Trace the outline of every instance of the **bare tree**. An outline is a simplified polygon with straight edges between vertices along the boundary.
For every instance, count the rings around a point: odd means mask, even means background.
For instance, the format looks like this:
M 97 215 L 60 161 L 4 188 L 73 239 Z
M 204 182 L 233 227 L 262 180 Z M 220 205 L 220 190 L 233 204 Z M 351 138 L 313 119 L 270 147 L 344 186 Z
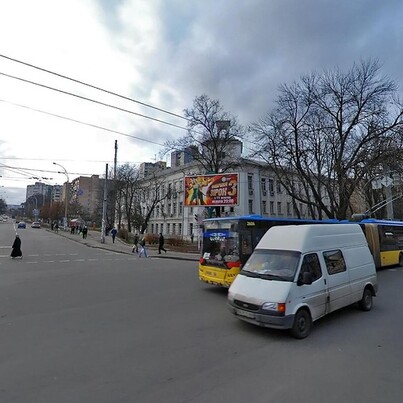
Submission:
M 164 201 L 171 196 L 171 188 L 167 186 L 163 178 L 158 176 L 158 174 L 153 174 L 144 181 L 139 193 L 139 196 L 136 204 L 137 208 L 137 212 L 136 216 L 138 221 L 137 222 L 141 233 L 143 233 L 147 230 L 148 223 L 153 213 L 157 209 L 164 216 Z
M 117 167 L 115 183 L 116 199 L 116 206 L 118 218 L 118 225 L 121 226 L 123 217 L 126 217 L 129 233 L 132 229 L 133 216 L 135 213 L 136 197 L 141 187 L 140 184 L 139 169 L 135 166 L 128 163 Z
M 236 117 L 225 111 L 218 100 L 212 100 L 206 95 L 202 95 L 195 98 L 193 102 L 193 107 L 184 110 L 184 114 L 188 121 L 188 134 L 178 140 L 165 143 L 165 152 L 179 150 L 190 153 L 193 160 L 197 162 L 201 168 L 200 174 L 214 174 L 228 172 L 239 166 L 240 157 L 242 146 L 241 140 L 244 136 L 244 129 L 238 122 Z M 215 211 L 217 216 L 221 213 L 218 206 Z M 237 147 L 240 151 L 236 152 Z
M 313 74 L 302 77 L 300 82 L 290 86 L 282 84 L 276 108 L 260 121 L 252 125 L 251 129 L 255 142 L 254 154 L 270 164 L 278 179 L 295 201 L 305 205 L 313 218 L 332 217 L 344 220 L 351 211 L 350 199 L 356 190 L 372 172 L 392 160 L 401 159 L 401 155 L 396 155 L 402 143 L 400 132 L 402 124 L 402 104 L 396 96 L 396 84 L 386 77 L 380 76 L 380 67 L 378 62 L 369 60 L 356 64 L 348 71 L 344 73 L 337 69 L 319 74 Z
M 242 139 L 244 132 L 242 127 L 234 116 L 224 111 L 218 100 L 212 100 L 206 95 L 202 95 L 195 98 L 193 102 L 193 107 L 184 110 L 184 114 L 188 121 L 188 134 L 175 141 L 166 142 L 166 152 L 174 150 L 182 150 L 190 152 L 194 160 L 200 164 L 204 171 L 203 173 L 214 173 L 227 172 L 238 164 L 238 158 L 231 155 L 230 151 L 233 146 L 235 141 Z

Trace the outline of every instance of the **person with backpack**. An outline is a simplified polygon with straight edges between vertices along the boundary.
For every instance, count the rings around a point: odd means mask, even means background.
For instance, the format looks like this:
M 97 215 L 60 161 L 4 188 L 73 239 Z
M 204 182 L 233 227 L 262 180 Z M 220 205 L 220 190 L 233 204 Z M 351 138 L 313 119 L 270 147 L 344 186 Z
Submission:
M 117 234 L 117 230 L 114 226 L 112 230 L 111 229 L 111 234 L 113 243 L 115 243 L 115 238 Z
M 142 255 L 143 253 L 146 258 L 148 257 L 146 248 L 146 244 L 145 237 L 143 237 L 139 243 L 141 248 L 139 254 L 139 259 Z

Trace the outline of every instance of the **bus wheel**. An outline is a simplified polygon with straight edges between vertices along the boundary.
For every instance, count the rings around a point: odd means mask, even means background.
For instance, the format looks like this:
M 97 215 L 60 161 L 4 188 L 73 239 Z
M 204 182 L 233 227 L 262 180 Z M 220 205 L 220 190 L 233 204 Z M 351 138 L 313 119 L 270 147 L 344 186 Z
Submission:
M 301 309 L 297 311 L 297 312 L 294 319 L 293 327 L 291 328 L 291 332 L 292 336 L 298 339 L 302 339 L 306 337 L 310 334 L 312 327 L 312 320 L 308 310 L 304 309 Z
M 365 288 L 363 294 L 362 299 L 358 302 L 359 308 L 363 311 L 369 311 L 372 309 L 373 303 L 373 296 L 371 291 L 369 288 Z
M 403 267 L 403 254 L 401 253 L 400 252 L 399 259 L 399 266 L 402 267 Z

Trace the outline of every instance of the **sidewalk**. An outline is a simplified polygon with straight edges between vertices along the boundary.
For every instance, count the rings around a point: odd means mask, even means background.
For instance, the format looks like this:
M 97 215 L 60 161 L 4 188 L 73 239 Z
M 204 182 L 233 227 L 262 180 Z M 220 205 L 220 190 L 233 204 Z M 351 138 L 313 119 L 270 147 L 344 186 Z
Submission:
M 85 245 L 89 247 L 97 248 L 130 255 L 137 256 L 137 253 L 132 253 L 132 249 L 133 245 L 127 244 L 116 237 L 115 239 L 115 243 L 112 242 L 112 236 L 105 236 L 105 242 L 101 244 L 101 233 L 98 231 L 93 231 L 89 230 L 86 239 L 83 239 L 82 234 L 71 234 L 70 231 L 65 231 L 61 229 L 57 232 L 48 229 L 48 231 L 60 236 L 62 236 L 71 240 Z M 146 248 L 149 257 L 167 259 L 175 259 L 193 261 L 198 261 L 201 256 L 197 253 L 186 253 L 169 250 L 169 245 L 165 245 L 167 253 L 158 254 L 158 246 L 154 245 L 147 245 Z

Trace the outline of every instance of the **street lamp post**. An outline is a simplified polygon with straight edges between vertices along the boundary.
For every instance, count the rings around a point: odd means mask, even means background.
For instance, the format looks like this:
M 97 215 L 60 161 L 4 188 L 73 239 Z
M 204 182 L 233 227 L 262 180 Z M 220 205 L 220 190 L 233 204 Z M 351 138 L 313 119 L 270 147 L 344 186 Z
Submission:
M 58 173 L 64 173 L 67 179 L 66 187 L 65 204 L 64 224 L 64 228 L 66 231 L 68 222 L 67 219 L 68 210 L 69 194 L 69 177 L 66 168 L 60 164 L 53 162 L 53 164 L 58 166 L 62 168 L 64 172 L 58 171 Z

